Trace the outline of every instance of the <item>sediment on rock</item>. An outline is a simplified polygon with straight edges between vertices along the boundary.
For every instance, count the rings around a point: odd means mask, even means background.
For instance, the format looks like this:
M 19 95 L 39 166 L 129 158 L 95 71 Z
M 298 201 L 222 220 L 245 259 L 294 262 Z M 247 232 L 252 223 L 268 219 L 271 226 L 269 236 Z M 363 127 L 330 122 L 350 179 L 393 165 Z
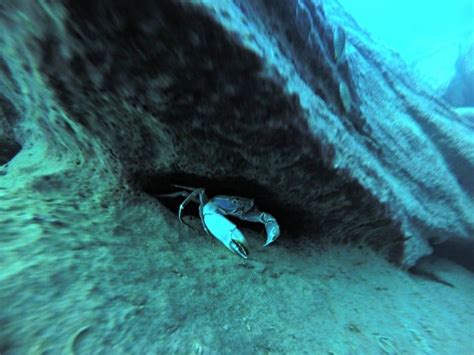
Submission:
M 30 39 L 38 59 L 37 68 L 61 110 L 66 113 L 52 121 L 40 118 L 36 123 L 55 140 L 65 136 L 76 137 L 79 131 L 87 138 L 76 140 L 82 149 L 93 149 L 87 139 L 96 141 L 107 155 L 121 166 L 120 177 L 133 188 L 154 195 L 168 191 L 173 183 L 206 188 L 209 194 L 231 194 L 254 198 L 261 208 L 275 215 L 289 235 L 298 235 L 298 227 L 309 231 L 314 238 L 331 237 L 342 240 L 367 240 L 378 249 L 386 250 L 394 262 L 407 266 L 431 251 L 430 245 L 451 237 L 468 238 L 474 234 L 473 208 L 474 192 L 471 128 L 467 127 L 448 106 L 422 87 L 394 54 L 380 48 L 335 4 L 327 5 L 310 1 L 263 1 L 200 2 L 79 2 L 65 1 L 55 4 L 61 15 L 54 19 L 38 16 L 45 21 L 44 32 Z

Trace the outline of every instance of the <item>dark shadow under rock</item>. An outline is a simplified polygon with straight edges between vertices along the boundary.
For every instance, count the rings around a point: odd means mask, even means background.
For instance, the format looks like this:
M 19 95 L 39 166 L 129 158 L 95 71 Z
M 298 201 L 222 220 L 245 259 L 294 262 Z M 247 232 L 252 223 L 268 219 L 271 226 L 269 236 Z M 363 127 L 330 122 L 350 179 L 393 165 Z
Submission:
M 21 149 L 21 145 L 19 144 L 15 141 L 0 138 L 0 165 L 3 165 L 9 162 Z
M 438 245 L 434 246 L 434 255 L 440 257 L 448 259 L 460 265 L 473 272 L 474 272 L 474 240 L 455 239 L 453 238 L 442 243 Z
M 18 113 L 11 102 L 5 97 L 0 94 L 0 165 L 4 165 L 10 161 L 21 149 L 21 145 L 17 141 L 13 131 L 13 127 L 18 119 Z M 2 74 L 0 71 L 0 79 Z

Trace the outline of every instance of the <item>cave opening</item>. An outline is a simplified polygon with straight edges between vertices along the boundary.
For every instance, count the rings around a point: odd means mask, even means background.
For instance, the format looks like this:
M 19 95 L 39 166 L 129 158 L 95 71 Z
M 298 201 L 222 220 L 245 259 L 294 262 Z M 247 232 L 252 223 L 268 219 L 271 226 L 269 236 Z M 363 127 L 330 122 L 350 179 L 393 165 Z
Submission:
M 149 175 L 135 175 L 133 180 L 138 188 L 145 193 L 159 200 L 159 202 L 177 216 L 180 204 L 184 201 L 185 197 L 163 197 L 158 196 L 184 190 L 173 186 L 178 185 L 196 188 L 204 188 L 207 197 L 211 198 L 218 195 L 236 196 L 253 199 L 256 205 L 260 211 L 269 213 L 276 218 L 281 230 L 281 235 L 287 235 L 291 234 L 292 238 L 300 238 L 309 228 L 317 234 L 318 223 L 314 223 L 314 216 L 308 211 L 303 210 L 298 206 L 291 206 L 280 200 L 277 196 L 273 196 L 269 190 L 257 182 L 234 176 L 217 178 L 212 179 L 196 175 L 183 173 L 175 173 L 171 174 Z M 263 224 L 244 221 L 231 216 L 225 216 L 240 228 L 245 228 L 264 233 L 264 228 Z M 183 216 L 191 215 L 199 219 L 198 205 L 191 202 L 184 210 Z

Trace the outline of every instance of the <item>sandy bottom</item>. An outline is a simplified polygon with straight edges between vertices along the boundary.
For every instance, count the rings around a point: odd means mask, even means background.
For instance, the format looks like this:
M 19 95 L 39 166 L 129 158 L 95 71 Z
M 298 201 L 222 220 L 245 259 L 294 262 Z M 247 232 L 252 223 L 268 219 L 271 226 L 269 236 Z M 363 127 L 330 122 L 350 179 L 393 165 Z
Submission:
M 284 233 L 274 245 L 262 249 L 263 235 L 244 229 L 252 248 L 247 262 L 233 255 L 221 245 L 204 234 L 196 219 L 188 217 L 194 229 L 179 224 L 175 215 L 147 196 L 126 197 L 115 203 L 108 203 L 101 189 L 104 176 L 85 167 L 78 169 L 71 163 L 46 161 L 30 152 L 20 154 L 0 176 L 0 354 L 265 354 L 278 353 L 307 354 L 474 354 L 474 275 L 461 267 L 442 259 L 434 261 L 431 267 L 441 277 L 453 284 L 454 288 L 416 277 L 396 268 L 366 248 L 315 244 L 309 238 L 296 241 Z

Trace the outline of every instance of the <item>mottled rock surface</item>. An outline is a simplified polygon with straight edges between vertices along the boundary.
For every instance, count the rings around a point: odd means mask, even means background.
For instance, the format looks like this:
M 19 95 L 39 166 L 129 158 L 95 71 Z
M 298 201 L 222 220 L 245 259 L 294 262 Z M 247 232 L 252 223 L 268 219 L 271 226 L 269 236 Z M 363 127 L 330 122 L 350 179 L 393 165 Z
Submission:
M 0 6 L 0 268 L 0 353 L 94 353 L 103 349 L 117 353 L 343 353 L 347 352 L 472 353 L 472 333 L 463 325 L 472 323 L 472 275 L 441 263 L 438 272 L 457 289 L 420 283 L 368 249 L 337 247 L 320 241 L 366 241 L 396 264 L 408 267 L 430 251 L 430 244 L 454 237 L 466 240 L 473 236 L 473 130 L 417 81 L 396 55 L 378 47 L 337 5 L 315 5 L 308 1 L 141 1 L 1 1 Z M 171 191 L 173 183 L 205 187 L 209 194 L 233 194 L 255 198 L 260 208 L 273 214 L 282 224 L 282 235 L 273 245 L 262 249 L 263 237 L 247 228 L 243 229 L 251 244 L 249 260 L 238 259 L 202 231 L 198 219 L 188 218 L 194 230 L 176 222 L 177 201 L 156 198 L 157 194 Z
M 430 245 L 453 237 L 470 238 L 473 234 L 473 177 L 474 147 L 471 128 L 466 127 L 449 108 L 418 84 L 395 55 L 379 49 L 357 25 L 335 8 L 306 1 L 236 1 L 229 4 L 210 2 L 143 2 L 137 5 L 126 2 L 63 2 L 49 6 L 25 8 L 3 5 L 3 26 L 15 31 L 23 11 L 31 20 L 31 28 L 17 31 L 18 43 L 11 43 L 13 54 L 7 53 L 3 59 L 3 76 L 10 84 L 3 88 L 2 110 L 16 110 L 24 123 L 38 135 L 48 135 L 47 143 L 59 150 L 68 145 L 74 150 L 98 149 L 99 160 L 114 167 L 117 180 L 133 189 L 153 194 L 170 191 L 170 183 L 205 187 L 209 193 L 235 194 L 255 198 L 259 206 L 278 217 L 287 236 L 310 230 L 314 238 L 356 239 L 365 238 L 377 247 L 387 249 L 391 260 L 408 266 L 430 251 Z M 44 83 L 44 93 L 36 92 L 34 112 L 17 101 L 14 85 L 16 78 L 36 77 Z M 23 58 L 23 63 L 10 65 L 9 54 Z M 42 97 L 48 94 L 55 104 L 46 107 Z M 31 135 L 25 128 L 19 136 L 31 142 Z M 339 28 L 346 37 L 341 44 L 335 35 Z M 85 136 L 80 143 L 79 131 Z

